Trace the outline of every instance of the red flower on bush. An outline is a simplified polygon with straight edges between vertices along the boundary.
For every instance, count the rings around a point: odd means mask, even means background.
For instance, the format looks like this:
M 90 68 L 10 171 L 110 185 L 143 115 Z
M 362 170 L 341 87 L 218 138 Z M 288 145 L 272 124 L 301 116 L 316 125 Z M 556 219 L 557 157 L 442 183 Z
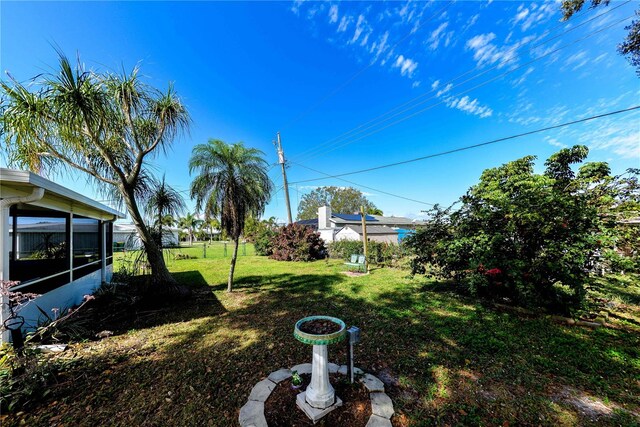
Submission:
M 502 273 L 502 271 L 498 268 L 492 268 L 494 269 L 487 270 L 484 274 L 488 276 L 494 277 Z

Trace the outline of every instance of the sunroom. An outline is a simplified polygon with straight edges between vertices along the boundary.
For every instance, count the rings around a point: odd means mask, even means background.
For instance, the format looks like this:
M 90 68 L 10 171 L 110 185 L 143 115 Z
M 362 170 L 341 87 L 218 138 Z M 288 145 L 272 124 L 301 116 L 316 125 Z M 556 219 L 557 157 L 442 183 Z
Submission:
M 12 307 L 13 313 L 24 318 L 24 330 L 33 329 L 46 319 L 42 312 L 51 313 L 52 318 L 63 311 L 80 303 L 85 295 L 93 293 L 102 282 L 110 280 L 112 272 L 112 250 L 113 222 L 124 214 L 31 172 L 0 168 L 0 279 L 4 281 L 21 282 L 9 288 L 13 292 L 31 293 L 40 295 L 27 304 Z M 2 302 L 2 322 L 11 315 L 7 301 Z M 2 335 L 3 341 L 8 341 L 6 329 Z

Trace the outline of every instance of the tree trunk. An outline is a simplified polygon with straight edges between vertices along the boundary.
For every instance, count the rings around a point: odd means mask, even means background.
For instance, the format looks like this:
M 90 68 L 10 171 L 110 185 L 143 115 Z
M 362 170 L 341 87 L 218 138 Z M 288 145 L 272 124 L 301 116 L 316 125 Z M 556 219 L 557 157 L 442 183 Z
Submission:
M 145 223 L 139 210 L 132 190 L 126 189 L 123 193 L 126 206 L 142 242 L 151 271 L 151 282 L 155 292 L 162 294 L 167 294 L 183 293 L 184 291 L 178 284 L 167 269 L 161 250 L 155 242 Z
M 231 262 L 228 280 L 228 284 L 227 291 L 230 292 L 232 291 L 233 279 L 233 278 L 237 257 L 239 242 L 239 237 L 235 239 L 234 244 L 234 249 L 232 257 Z

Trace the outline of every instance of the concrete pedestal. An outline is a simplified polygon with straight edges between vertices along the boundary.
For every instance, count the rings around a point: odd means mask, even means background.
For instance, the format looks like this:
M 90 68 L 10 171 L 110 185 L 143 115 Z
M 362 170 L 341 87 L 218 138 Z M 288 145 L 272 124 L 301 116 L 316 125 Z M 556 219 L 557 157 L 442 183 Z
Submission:
M 333 405 L 335 398 L 335 392 L 329 380 L 328 365 L 328 354 L 326 345 L 313 345 L 312 373 L 311 382 L 306 391 L 306 402 L 311 406 L 318 409 L 323 409 Z
M 297 395 L 296 402 L 298 407 L 311 419 L 314 424 L 322 418 L 333 410 L 341 406 L 342 406 L 343 402 L 339 397 L 335 396 L 335 403 L 329 406 L 322 409 L 316 408 L 307 403 L 307 392 L 304 392 Z

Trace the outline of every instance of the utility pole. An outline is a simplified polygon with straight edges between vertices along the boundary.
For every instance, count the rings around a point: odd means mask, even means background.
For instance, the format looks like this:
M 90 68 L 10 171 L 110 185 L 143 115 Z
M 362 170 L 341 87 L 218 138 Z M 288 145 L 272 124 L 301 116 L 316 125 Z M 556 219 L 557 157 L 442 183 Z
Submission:
M 283 177 L 285 199 L 287 208 L 288 222 L 289 224 L 293 223 L 292 218 L 289 195 L 288 185 L 286 173 L 284 152 L 282 148 L 281 141 L 280 132 L 277 132 L 277 144 L 278 160 L 281 166 L 282 173 Z
M 363 249 L 367 271 L 368 274 L 369 272 L 369 261 L 367 256 L 368 254 L 368 247 L 367 249 L 368 244 L 366 228 L 366 216 L 364 206 L 361 206 L 361 220 L 363 232 Z

